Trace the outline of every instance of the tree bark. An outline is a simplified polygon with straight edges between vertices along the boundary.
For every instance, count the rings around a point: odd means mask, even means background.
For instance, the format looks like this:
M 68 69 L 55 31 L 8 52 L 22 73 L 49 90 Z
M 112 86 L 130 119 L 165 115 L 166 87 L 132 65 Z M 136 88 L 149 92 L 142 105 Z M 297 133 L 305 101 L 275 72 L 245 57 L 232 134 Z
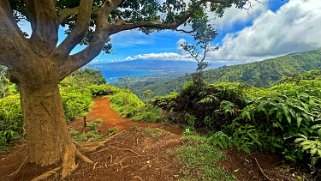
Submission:
M 46 166 L 57 165 L 56 169 L 61 170 L 60 174 L 60 178 L 64 178 L 70 175 L 77 167 L 76 162 L 76 158 L 79 158 L 88 163 L 92 164 L 92 161 L 81 153 L 76 147 L 71 138 L 68 131 L 58 85 L 59 81 L 59 74 L 56 63 L 56 59 L 49 56 L 47 57 L 40 57 L 30 56 L 29 63 L 25 65 L 25 70 L 21 69 L 8 69 L 9 79 L 18 85 L 18 90 L 20 93 L 21 104 L 25 130 L 25 136 L 27 143 L 27 157 L 26 162 L 34 163 L 41 166 Z M 52 172 L 50 173 L 57 174 Z
M 28 144 L 28 161 L 43 166 L 47 166 L 53 164 L 58 163 L 67 151 L 74 148 L 68 133 L 60 96 L 58 89 L 58 85 L 51 84 L 37 85 L 39 86 L 32 85 L 19 85 L 19 89 L 21 94 L 21 100 L 25 125 L 26 137 Z

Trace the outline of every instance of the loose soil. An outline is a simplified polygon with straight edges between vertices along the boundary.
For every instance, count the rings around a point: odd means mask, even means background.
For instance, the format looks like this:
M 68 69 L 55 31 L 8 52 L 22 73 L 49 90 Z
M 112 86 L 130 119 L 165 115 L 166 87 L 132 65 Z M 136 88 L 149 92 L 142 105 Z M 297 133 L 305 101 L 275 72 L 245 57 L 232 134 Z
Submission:
M 298 174 L 294 168 L 285 163 L 282 157 L 278 156 L 274 154 L 261 152 L 253 152 L 248 154 L 243 152 L 238 151 L 238 150 L 234 148 L 229 150 L 223 150 L 224 154 L 225 154 L 227 159 L 221 162 L 220 166 L 226 169 L 229 173 L 234 175 L 241 181 L 263 180 L 284 181 L 297 181 L 296 175 L 303 176 Z M 306 175 L 303 180 L 309 180 Z
M 95 163 L 92 165 L 79 161 L 79 166 L 66 180 L 76 181 L 80 180 L 101 181 L 126 181 L 130 180 L 145 181 L 152 181 L 156 180 L 163 181 L 178 180 L 182 176 L 179 171 L 181 166 L 174 159 L 173 151 L 181 145 L 182 130 L 177 126 L 164 125 L 157 123 L 149 123 L 135 122 L 120 116 L 109 106 L 109 97 L 104 97 L 96 100 L 91 110 L 87 116 L 88 121 L 100 119 L 102 122 L 101 133 L 105 135 L 109 128 L 117 128 L 120 132 L 108 141 L 105 146 L 92 153 L 86 155 Z M 221 167 L 225 168 L 228 172 L 236 176 L 238 180 L 244 180 L 248 181 L 257 180 L 267 180 L 260 170 L 254 158 L 257 159 L 264 173 L 272 180 L 295 180 L 291 169 L 282 162 L 280 158 L 274 155 L 257 152 L 250 155 L 233 150 L 224 150 L 228 160 L 220 162 Z M 26 153 L 23 139 L 14 147 L 6 153 L 0 154 L 0 181 L 23 180 L 30 180 L 55 167 L 50 167 L 42 168 L 33 164 L 27 164 L 22 167 L 18 174 L 14 175 L 10 175 L 18 168 L 23 161 Z M 69 124 L 70 128 L 85 131 L 83 127 L 83 119 L 79 119 Z M 54 177 L 49 180 L 57 180 Z

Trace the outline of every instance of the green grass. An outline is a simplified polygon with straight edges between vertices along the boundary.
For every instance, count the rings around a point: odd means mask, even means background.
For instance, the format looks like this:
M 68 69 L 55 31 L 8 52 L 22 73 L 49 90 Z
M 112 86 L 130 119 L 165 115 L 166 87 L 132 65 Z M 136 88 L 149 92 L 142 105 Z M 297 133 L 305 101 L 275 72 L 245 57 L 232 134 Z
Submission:
M 108 128 L 107 133 L 110 134 L 114 134 L 120 131 L 118 129 L 117 127 L 111 127 L 113 128 Z
M 139 126 L 135 125 L 134 125 L 130 127 L 130 130 L 134 132 L 136 132 L 141 128 Z
M 85 141 L 95 142 L 104 140 L 104 137 L 101 135 L 96 131 L 91 130 L 91 131 L 86 132 L 82 133 L 78 131 L 74 130 L 71 130 L 70 133 L 71 136 L 74 141 L 79 142 L 87 142 Z
M 163 134 L 164 136 L 164 130 L 163 130 L 159 128 L 143 128 L 142 131 L 143 133 L 148 135 L 149 136 L 153 138 L 160 138 Z
M 101 126 L 101 120 L 97 119 L 90 122 L 88 124 L 89 131 L 82 133 L 80 131 L 74 130 L 70 130 L 69 132 L 73 140 L 77 142 L 84 142 L 89 141 L 94 142 L 101 141 L 105 139 L 99 132 L 99 130 Z
M 183 142 L 184 140 L 184 145 L 178 148 L 175 152 L 175 157 L 178 162 L 182 164 L 182 167 L 180 171 L 183 177 L 184 178 L 180 180 L 200 180 L 204 181 L 217 180 L 219 181 L 224 180 L 235 180 L 233 176 L 228 175 L 225 170 L 221 169 L 218 165 L 219 165 L 219 161 L 225 158 L 223 153 L 219 150 L 209 144 L 206 137 L 199 136 L 195 135 L 185 136 Z

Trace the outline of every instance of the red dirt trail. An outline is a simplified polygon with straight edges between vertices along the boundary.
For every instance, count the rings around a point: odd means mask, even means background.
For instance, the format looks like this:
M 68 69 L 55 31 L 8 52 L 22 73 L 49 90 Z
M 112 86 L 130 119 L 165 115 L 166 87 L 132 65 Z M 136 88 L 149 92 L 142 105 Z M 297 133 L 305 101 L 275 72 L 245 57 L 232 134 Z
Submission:
M 112 109 L 110 105 L 110 100 L 108 96 L 96 99 L 94 104 L 87 116 L 87 122 L 100 119 L 101 120 L 103 120 L 102 125 L 100 131 L 102 133 L 106 133 L 106 131 L 110 128 L 117 128 L 119 131 L 126 130 L 134 126 L 142 127 L 159 128 L 166 130 L 177 135 L 181 135 L 183 130 L 176 125 L 163 125 L 159 123 L 136 122 L 131 120 L 127 118 L 124 118 L 118 115 L 118 113 Z M 71 127 L 78 130 L 82 130 L 83 128 L 83 120 L 84 119 L 80 118 L 70 124 Z

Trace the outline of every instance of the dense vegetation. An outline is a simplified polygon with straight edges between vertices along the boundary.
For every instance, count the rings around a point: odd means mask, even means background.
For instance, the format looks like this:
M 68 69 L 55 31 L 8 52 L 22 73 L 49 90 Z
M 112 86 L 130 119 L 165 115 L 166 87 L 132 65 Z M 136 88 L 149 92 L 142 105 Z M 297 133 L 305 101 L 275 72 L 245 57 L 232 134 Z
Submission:
M 115 93 L 120 90 L 117 88 L 106 84 L 104 79 L 99 71 L 86 69 L 77 71 L 63 80 L 60 85 L 60 92 L 62 99 L 63 106 L 66 120 L 71 121 L 78 117 L 85 116 L 89 110 L 91 106 L 93 101 L 93 97 L 107 95 Z M 22 115 L 21 111 L 20 102 L 20 98 L 15 86 L 6 77 L 6 73 L 3 73 L 0 80 L 1 80 L 0 86 L 1 88 L 0 109 L 0 151 L 5 149 L 7 144 L 11 143 L 20 138 L 21 138 L 24 132 L 23 127 Z M 0 67 L 0 72 L 6 72 L 6 69 L 4 67 Z
M 209 139 L 213 144 L 224 148 L 228 148 L 234 146 L 238 149 L 247 152 L 254 150 L 269 151 L 283 155 L 285 159 L 294 162 L 308 163 L 312 171 L 319 167 L 321 155 L 321 80 L 321 71 L 310 71 L 297 76 L 290 77 L 285 79 L 280 83 L 269 88 L 256 88 L 243 83 L 228 83 L 224 82 L 201 86 L 197 85 L 193 82 L 187 82 L 178 94 L 174 94 L 163 97 L 156 97 L 149 102 L 154 105 L 159 107 L 167 111 L 167 119 L 183 124 L 189 130 L 194 127 L 200 129 L 204 129 L 211 133 Z
M 226 66 L 216 69 L 209 70 L 204 72 L 205 80 L 210 83 L 225 82 L 243 82 L 250 85 L 258 87 L 269 87 L 277 83 L 285 76 L 289 76 L 315 69 L 321 68 L 321 49 L 317 50 L 291 54 L 284 56 L 270 59 L 258 62 L 246 64 L 230 66 Z M 145 98 L 143 93 L 145 90 L 149 90 L 153 91 L 152 96 L 162 96 L 174 91 L 178 91 L 184 84 L 186 82 L 192 79 L 191 75 L 187 75 L 185 76 L 176 78 L 168 80 L 150 79 L 150 80 L 145 78 L 145 80 L 140 82 L 135 82 L 135 84 L 130 86 L 134 93 L 135 93 L 141 98 Z
M 313 173 L 319 173 L 321 160 L 321 71 L 315 70 L 292 76 L 282 78 L 277 85 L 267 88 L 260 88 L 237 82 L 221 82 L 213 84 L 199 83 L 188 81 L 179 92 L 160 97 L 155 97 L 147 102 L 143 102 L 133 93 L 129 90 L 120 89 L 104 83 L 101 79 L 100 72 L 85 70 L 77 72 L 64 80 L 60 85 L 66 119 L 71 120 L 80 116 L 85 116 L 91 106 L 93 97 L 110 95 L 112 107 L 122 115 L 135 120 L 158 122 L 163 121 L 177 123 L 185 126 L 185 135 L 190 135 L 191 131 L 195 129 L 208 133 L 208 137 L 203 140 L 187 142 L 188 144 L 176 151 L 177 159 L 185 164 L 184 170 L 191 171 L 196 169 L 195 165 L 199 164 L 206 165 L 202 169 L 222 158 L 221 153 L 215 149 L 211 145 L 223 148 L 230 148 L 235 147 L 240 150 L 247 152 L 257 150 L 274 152 L 283 155 L 284 159 L 296 163 L 307 163 Z M 0 150 L 4 150 L 7 145 L 20 138 L 24 131 L 18 93 L 10 88 L 0 100 Z M 99 140 L 103 139 L 97 133 L 99 121 L 89 125 L 90 131 L 84 134 L 72 130 L 71 134 L 76 141 L 85 141 L 89 139 Z M 213 176 L 226 177 L 225 172 L 215 167 L 199 171 L 200 177 L 208 178 Z M 145 91 L 145 96 L 149 96 L 152 91 Z M 213 153 L 218 159 L 211 159 L 213 155 L 205 153 Z M 200 158 L 191 155 L 193 154 L 201 154 Z M 85 79 L 84 75 L 88 76 L 89 80 Z
M 137 96 L 128 90 L 122 90 L 117 93 L 112 95 L 111 96 L 111 104 L 113 108 L 114 109 L 121 115 L 125 117 L 129 117 L 133 120 L 138 121 L 159 122 L 162 121 L 162 110 L 159 108 L 151 105 L 147 103 L 147 104 L 143 103 Z

